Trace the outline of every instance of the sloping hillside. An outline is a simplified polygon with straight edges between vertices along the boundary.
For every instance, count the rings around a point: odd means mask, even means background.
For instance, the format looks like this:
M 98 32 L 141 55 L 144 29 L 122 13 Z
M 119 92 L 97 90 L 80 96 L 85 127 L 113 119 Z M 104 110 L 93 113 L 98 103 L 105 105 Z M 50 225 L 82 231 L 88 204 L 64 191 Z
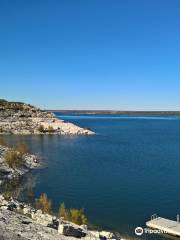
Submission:
M 10 102 L 0 99 L 0 134 L 50 134 L 73 135 L 89 135 L 94 133 L 87 129 L 82 128 L 71 123 L 66 123 L 62 120 L 57 119 L 53 113 L 40 110 L 40 109 L 25 103 L 17 102 Z

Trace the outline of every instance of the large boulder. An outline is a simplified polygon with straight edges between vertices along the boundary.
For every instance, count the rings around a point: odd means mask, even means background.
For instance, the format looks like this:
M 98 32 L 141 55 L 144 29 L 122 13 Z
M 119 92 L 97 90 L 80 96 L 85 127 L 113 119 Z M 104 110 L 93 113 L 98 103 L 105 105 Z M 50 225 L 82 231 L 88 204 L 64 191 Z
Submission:
M 60 223 L 58 228 L 58 232 L 63 235 L 68 236 L 79 238 L 85 237 L 87 234 L 88 233 L 84 230 L 86 229 L 84 229 L 78 225 L 71 223 Z

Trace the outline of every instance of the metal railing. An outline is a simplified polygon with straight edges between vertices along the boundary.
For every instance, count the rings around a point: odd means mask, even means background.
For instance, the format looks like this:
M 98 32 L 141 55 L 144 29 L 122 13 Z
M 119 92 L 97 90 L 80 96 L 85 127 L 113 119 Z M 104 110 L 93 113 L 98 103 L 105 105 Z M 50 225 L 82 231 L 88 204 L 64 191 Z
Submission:
M 158 217 L 158 215 L 157 214 L 153 214 L 151 217 L 151 220 L 157 219 Z

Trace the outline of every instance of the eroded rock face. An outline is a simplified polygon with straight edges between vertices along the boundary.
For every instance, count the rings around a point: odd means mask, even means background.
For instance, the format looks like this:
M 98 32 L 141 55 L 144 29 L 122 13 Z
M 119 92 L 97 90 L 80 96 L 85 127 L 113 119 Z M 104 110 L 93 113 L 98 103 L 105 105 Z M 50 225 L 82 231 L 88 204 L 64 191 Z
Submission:
M 82 128 L 70 123 L 66 123 L 62 120 L 57 119 L 53 113 L 41 110 L 35 107 L 28 104 L 23 103 L 9 102 L 0 102 L 0 134 L 20 134 L 24 135 L 31 134 L 50 134 L 73 135 L 90 135 L 95 133 L 87 129 Z

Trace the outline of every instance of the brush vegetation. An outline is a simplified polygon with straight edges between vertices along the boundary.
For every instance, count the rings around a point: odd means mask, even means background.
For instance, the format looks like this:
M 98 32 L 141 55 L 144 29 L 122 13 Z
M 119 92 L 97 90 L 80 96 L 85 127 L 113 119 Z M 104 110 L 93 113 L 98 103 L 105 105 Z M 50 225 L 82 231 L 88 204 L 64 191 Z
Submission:
M 52 211 L 52 203 L 50 199 L 48 199 L 47 195 L 44 193 L 39 197 L 40 198 L 36 200 L 36 207 L 41 210 L 42 210 L 43 213 L 48 213 L 49 215 Z
M 10 168 L 16 168 L 20 166 L 22 163 L 23 165 L 23 156 L 29 152 L 29 150 L 28 145 L 24 143 L 20 143 L 16 148 L 9 148 L 6 152 L 4 156 L 5 161 Z M 0 138 L 0 145 L 6 147 L 8 147 L 8 145 L 6 141 L 2 138 Z
M 66 208 L 64 203 L 61 203 L 60 207 L 59 208 L 59 214 L 58 212 L 59 217 L 61 217 L 65 220 L 66 220 L 70 221 L 79 225 L 83 225 L 88 223 L 86 222 L 88 222 L 86 217 L 84 213 L 84 209 L 78 209 L 72 208 L 68 209 Z
M 58 217 L 63 218 L 63 219 L 74 223 L 79 225 L 83 225 L 88 223 L 87 217 L 85 216 L 84 209 L 77 209 L 73 208 L 67 209 L 63 201 L 63 203 L 61 203 L 59 209 L 58 214 L 57 212 Z M 51 214 L 52 212 L 52 202 L 45 193 L 42 193 L 38 199 L 36 199 L 36 208 L 42 210 L 43 213 L 46 213 Z
M 20 143 L 17 147 L 17 151 L 22 155 L 24 155 L 28 153 L 29 151 L 28 145 L 24 143 Z
M 7 164 L 9 167 L 14 169 L 15 168 L 19 167 L 23 162 L 22 156 L 21 155 L 18 151 L 14 150 L 8 150 L 5 155 L 5 160 Z

